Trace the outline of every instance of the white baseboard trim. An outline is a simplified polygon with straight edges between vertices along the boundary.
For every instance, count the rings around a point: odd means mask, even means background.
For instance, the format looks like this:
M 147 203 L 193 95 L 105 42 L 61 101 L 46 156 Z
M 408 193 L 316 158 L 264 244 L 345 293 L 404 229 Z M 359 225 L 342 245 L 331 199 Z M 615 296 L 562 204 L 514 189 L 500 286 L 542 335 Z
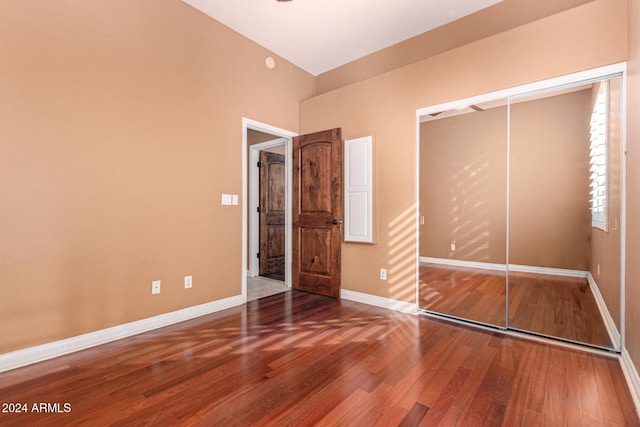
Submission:
M 453 266 L 482 269 L 498 271 L 506 271 L 506 264 L 499 264 L 482 262 L 447 259 L 427 257 L 419 257 L 419 263 L 428 263 Z
M 470 261 L 425 257 L 419 257 L 419 263 L 429 263 L 461 267 L 474 268 L 498 271 L 507 271 L 506 264 L 499 264 L 482 262 Z M 560 269 L 556 268 L 532 266 L 513 264 L 508 265 L 510 271 L 552 275 L 570 277 L 588 278 L 589 272 L 580 270 Z
M 577 270 L 563 269 L 547 267 L 527 266 L 525 265 L 509 264 L 509 270 L 516 272 L 526 272 L 530 273 L 551 275 L 568 277 L 587 278 L 589 273 L 588 271 Z
M 372 295 L 353 291 L 346 290 L 342 289 L 340 296 L 343 299 L 362 303 L 375 306 L 411 314 L 417 314 L 418 312 L 417 304 Z
M 597 284 L 590 271 L 588 275 L 588 280 L 591 291 L 595 299 L 600 312 L 613 345 L 615 349 L 620 349 L 621 343 L 621 337 L 616 325 L 608 309 Z
M 35 346 L 11 352 L 0 355 L 0 372 L 6 371 L 46 360 L 106 343 L 181 322 L 243 304 L 242 296 L 240 295 L 191 307 L 140 320 L 73 337 L 45 344 Z
M 636 408 L 637 413 L 640 417 L 640 377 L 636 368 L 627 350 L 623 349 L 621 354 L 620 361 L 621 367 L 626 380 Z

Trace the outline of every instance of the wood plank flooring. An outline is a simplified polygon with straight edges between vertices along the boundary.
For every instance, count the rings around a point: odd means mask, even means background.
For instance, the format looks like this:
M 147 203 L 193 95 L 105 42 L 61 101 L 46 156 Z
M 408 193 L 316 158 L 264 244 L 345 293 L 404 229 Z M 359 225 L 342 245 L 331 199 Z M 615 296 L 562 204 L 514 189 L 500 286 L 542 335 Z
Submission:
M 288 291 L 214 314 L 5 373 L 0 374 L 0 402 L 70 403 L 70 413 L 0 413 L 0 426 L 147 425 L 245 426 L 249 425 L 406 426 L 548 426 L 571 425 L 610 426 L 640 426 L 639 421 L 617 359 L 522 340 L 419 316 L 409 315 L 349 301 L 293 291 Z
M 509 272 L 509 327 L 611 349 L 612 344 L 594 297 L 586 279 L 539 274 L 515 272 Z M 420 264 L 420 307 L 427 310 L 499 326 L 505 326 L 506 273 L 497 271 L 430 264 Z

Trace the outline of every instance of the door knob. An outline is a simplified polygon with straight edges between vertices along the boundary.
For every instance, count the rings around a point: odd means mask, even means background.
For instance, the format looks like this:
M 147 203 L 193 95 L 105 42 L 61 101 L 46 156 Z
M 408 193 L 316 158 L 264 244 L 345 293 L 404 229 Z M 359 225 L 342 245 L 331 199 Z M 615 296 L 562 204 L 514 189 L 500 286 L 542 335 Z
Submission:
M 342 220 L 334 219 L 326 222 L 328 223 L 326 224 L 330 224 L 337 225 L 342 223 Z

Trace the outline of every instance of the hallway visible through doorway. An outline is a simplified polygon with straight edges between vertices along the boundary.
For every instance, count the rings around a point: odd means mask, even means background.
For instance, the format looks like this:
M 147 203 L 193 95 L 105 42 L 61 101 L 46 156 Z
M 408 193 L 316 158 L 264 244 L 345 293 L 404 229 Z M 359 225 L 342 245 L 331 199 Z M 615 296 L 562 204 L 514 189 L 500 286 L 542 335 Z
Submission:
M 291 138 L 297 134 L 248 119 L 243 119 L 244 134 L 243 163 L 245 168 L 245 212 L 243 242 L 244 273 L 243 284 L 243 293 L 247 300 L 253 300 L 290 289 L 291 253 L 291 156 Z
M 281 281 L 259 276 L 247 277 L 247 301 L 251 301 L 284 292 L 290 289 Z

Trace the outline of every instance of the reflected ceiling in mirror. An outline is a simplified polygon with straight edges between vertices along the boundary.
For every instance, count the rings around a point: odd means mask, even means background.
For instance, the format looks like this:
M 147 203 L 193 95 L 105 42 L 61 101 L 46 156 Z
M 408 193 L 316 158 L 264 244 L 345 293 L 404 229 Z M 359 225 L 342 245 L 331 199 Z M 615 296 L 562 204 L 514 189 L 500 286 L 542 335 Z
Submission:
M 507 105 L 509 103 L 513 104 L 530 101 L 543 98 L 550 96 L 560 95 L 577 91 L 588 89 L 592 87 L 593 83 L 589 82 L 561 88 L 550 91 L 541 91 L 530 94 L 516 95 L 509 98 L 503 98 L 479 103 L 464 105 L 457 108 L 441 111 L 439 111 L 421 116 L 420 120 L 422 123 L 435 120 L 484 111 L 495 108 Z

